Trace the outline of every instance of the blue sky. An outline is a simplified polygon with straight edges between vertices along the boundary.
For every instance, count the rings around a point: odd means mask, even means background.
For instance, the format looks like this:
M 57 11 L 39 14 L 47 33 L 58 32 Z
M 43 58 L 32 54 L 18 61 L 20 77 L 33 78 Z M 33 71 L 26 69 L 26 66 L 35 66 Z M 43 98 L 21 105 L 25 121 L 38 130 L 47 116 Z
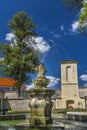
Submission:
M 0 2 L 0 43 L 5 42 L 7 42 L 11 36 L 9 33 L 10 33 L 10 29 L 8 28 L 7 24 L 14 14 L 18 11 L 23 11 L 27 12 L 29 16 L 31 16 L 34 22 L 37 26 L 37 28 L 35 29 L 38 34 L 38 36 L 36 40 L 38 43 L 39 49 L 41 49 L 41 59 L 46 67 L 48 71 L 46 75 L 52 80 L 51 86 L 54 84 L 58 89 L 60 86 L 60 62 L 63 60 L 78 60 L 78 72 L 79 86 L 86 86 L 87 80 L 87 63 L 86 58 L 87 54 L 87 37 L 84 36 L 80 34 L 79 35 L 77 31 L 78 29 L 78 15 L 76 16 L 74 16 L 72 12 L 68 12 L 62 0 L 54 0 L 56 1 L 50 0 L 4 0 Z M 40 42 L 43 45 L 41 46 L 40 47 Z

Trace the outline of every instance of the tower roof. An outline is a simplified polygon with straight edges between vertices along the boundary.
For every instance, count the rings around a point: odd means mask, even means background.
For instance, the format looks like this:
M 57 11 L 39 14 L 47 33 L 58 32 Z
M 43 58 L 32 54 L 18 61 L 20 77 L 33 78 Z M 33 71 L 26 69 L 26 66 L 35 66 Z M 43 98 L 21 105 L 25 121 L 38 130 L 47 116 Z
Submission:
M 65 60 L 61 61 L 61 64 L 67 64 L 70 63 L 68 64 L 73 63 L 78 63 L 78 61 L 76 60 Z

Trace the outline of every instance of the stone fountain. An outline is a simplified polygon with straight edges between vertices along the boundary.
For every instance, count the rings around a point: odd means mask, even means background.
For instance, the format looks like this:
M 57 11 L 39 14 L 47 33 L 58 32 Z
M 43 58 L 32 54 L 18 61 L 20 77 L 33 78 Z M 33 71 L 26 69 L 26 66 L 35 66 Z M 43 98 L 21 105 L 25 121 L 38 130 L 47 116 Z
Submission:
M 43 65 L 44 64 L 40 64 L 36 69 L 37 73 L 38 71 L 38 75 L 33 81 L 33 82 L 35 85 L 35 87 L 29 90 L 29 93 L 31 97 L 31 99 L 29 103 L 29 106 L 31 110 L 31 115 L 29 119 L 29 121 L 27 124 L 26 122 L 19 124 L 15 125 L 13 129 L 11 130 L 26 130 L 24 129 L 29 130 L 72 130 L 70 129 L 75 130 L 86 130 L 87 128 L 87 122 L 86 124 L 81 122 L 77 122 L 70 120 L 72 121 L 68 120 L 56 120 L 56 118 L 55 118 L 52 123 L 51 113 L 53 104 L 51 98 L 51 97 L 54 93 L 54 90 L 52 90 L 48 88 L 47 89 L 47 85 L 50 83 L 49 79 L 48 79 L 45 77 L 46 69 Z M 6 130 L 8 129 L 6 128 L 6 129 L 2 127 L 0 127 L 1 129 Z M 10 130 L 10 127 L 9 129 Z
M 33 82 L 35 85 L 35 87 L 34 88 L 29 90 L 29 93 L 31 97 L 31 99 L 29 103 L 29 106 L 31 110 L 31 115 L 29 120 L 30 120 L 29 122 L 30 126 L 46 126 L 50 124 L 52 124 L 52 122 L 51 113 L 53 104 L 51 98 L 51 97 L 54 93 L 54 90 L 52 90 L 48 88 L 47 89 L 47 85 L 50 83 L 49 78 L 48 80 L 45 76 L 46 71 L 47 72 L 46 68 L 42 65 L 44 64 L 39 64 L 39 65 L 36 69 L 37 73 L 38 71 L 38 75 L 33 81 Z
M 29 118 L 29 122 L 27 123 L 18 124 L 15 126 L 15 130 L 25 130 L 25 128 L 27 128 L 26 130 L 45 130 L 43 129 L 48 130 L 57 130 L 57 128 L 61 130 L 64 130 L 64 124 L 62 127 L 61 123 L 57 122 L 57 124 L 54 124 L 54 119 L 52 122 L 52 118 L 51 115 L 53 103 L 51 97 L 54 93 L 55 91 L 51 89 L 47 88 L 47 86 L 50 82 L 50 81 L 45 75 L 47 71 L 43 64 L 40 63 L 38 67 L 37 66 L 36 70 L 38 73 L 37 77 L 33 80 L 33 82 L 35 85 L 36 86 L 28 91 L 28 92 L 31 97 L 30 100 L 29 105 L 31 112 L 31 114 Z

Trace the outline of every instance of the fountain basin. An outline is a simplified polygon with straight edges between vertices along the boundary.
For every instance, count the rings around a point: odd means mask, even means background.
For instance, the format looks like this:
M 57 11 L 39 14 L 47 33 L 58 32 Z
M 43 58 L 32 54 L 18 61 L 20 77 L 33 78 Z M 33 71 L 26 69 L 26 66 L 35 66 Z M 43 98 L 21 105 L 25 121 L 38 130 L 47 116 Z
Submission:
M 22 130 L 64 130 L 64 124 L 59 122 L 56 123 L 58 124 L 50 124 L 45 126 L 41 125 L 37 126 L 30 126 L 29 123 L 27 123 L 19 124 L 15 126 L 15 130 L 19 130 L 19 129 Z M 21 128 L 22 129 L 20 129 L 20 128 Z
M 46 126 L 40 126 L 42 125 L 38 126 L 32 126 L 34 127 L 29 126 L 29 120 L 27 119 L 20 122 L 22 123 L 18 123 L 18 121 L 16 120 L 17 123 L 15 123 L 15 121 L 13 126 L 11 122 L 12 122 L 11 120 L 10 123 L 7 124 L 5 120 L 5 123 L 4 120 L 1 124 L 0 122 L 0 130 L 87 130 L 87 123 L 86 122 L 78 121 L 71 120 L 67 120 L 63 118 L 60 119 L 59 116 L 60 118 L 59 114 L 57 119 L 57 115 L 53 115 L 54 119 L 53 117 L 53 124 L 50 124 Z
M 70 120 L 81 121 L 87 122 L 87 112 L 67 112 L 66 117 L 66 119 Z
M 24 119 L 26 119 L 26 115 L 24 114 L 12 114 L 10 115 L 0 115 L 0 120 L 4 120 L 2 121 L 9 120 L 16 120 L 21 119 L 19 120 Z

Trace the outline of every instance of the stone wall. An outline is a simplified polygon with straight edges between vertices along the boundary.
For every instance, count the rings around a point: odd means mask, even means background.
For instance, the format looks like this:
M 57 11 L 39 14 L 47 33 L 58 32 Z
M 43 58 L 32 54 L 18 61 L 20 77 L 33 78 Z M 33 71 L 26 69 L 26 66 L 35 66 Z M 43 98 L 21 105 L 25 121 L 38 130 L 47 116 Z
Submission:
M 11 91 L 13 92 L 5 92 L 4 95 L 4 99 L 18 99 L 18 93 L 15 91 Z M 21 97 L 29 99 L 27 98 L 29 98 L 29 94 L 27 92 L 23 92 L 22 94 L 21 92 Z
M 18 110 L 16 111 L 21 110 L 30 110 L 29 105 L 28 105 L 30 100 L 28 99 L 22 99 L 24 98 L 20 99 L 19 98 L 17 99 L 4 99 L 3 104 L 3 109 L 14 110 Z M 53 100 L 53 109 L 67 109 L 67 101 L 70 100 L 67 98 L 68 99 L 64 98 L 66 99 L 57 99 Z M 69 99 L 72 100 L 75 102 L 72 104 L 71 104 L 73 107 L 73 109 L 85 109 L 85 100 L 83 99 L 78 98 L 77 100 L 77 98 L 75 99 Z M 78 103 L 81 103 L 79 107 L 78 104 Z
M 4 95 L 4 99 L 17 99 L 18 97 L 18 96 L 17 92 L 6 92 Z
M 14 110 L 30 110 L 28 105 L 29 103 L 29 99 L 4 99 L 3 104 L 3 109 Z

